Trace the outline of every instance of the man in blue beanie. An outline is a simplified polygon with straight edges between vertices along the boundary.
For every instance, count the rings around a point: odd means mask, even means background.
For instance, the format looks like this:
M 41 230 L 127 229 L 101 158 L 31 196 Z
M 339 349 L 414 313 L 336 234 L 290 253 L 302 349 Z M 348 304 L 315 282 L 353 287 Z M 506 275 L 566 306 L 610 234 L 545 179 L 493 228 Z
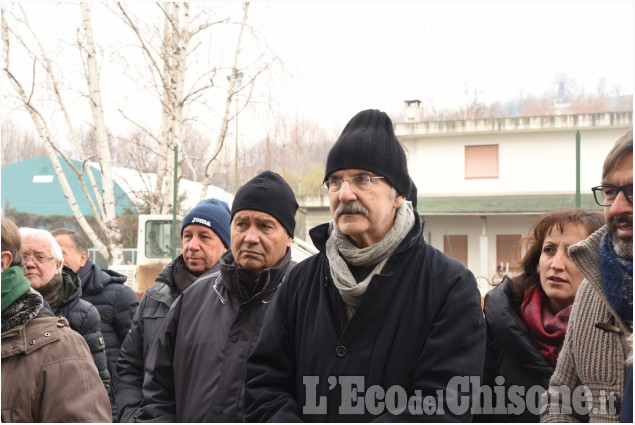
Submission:
M 139 406 L 143 397 L 142 390 L 146 359 L 150 347 L 159 334 L 160 329 L 171 306 L 180 294 L 199 278 L 213 274 L 220 269 L 219 258 L 230 246 L 230 210 L 225 202 L 215 199 L 207 199 L 195 206 L 186 216 L 182 222 L 181 235 L 183 253 L 163 269 L 156 279 L 157 284 L 148 289 L 143 295 L 128 334 L 123 343 L 117 365 L 118 379 L 115 385 L 116 391 L 115 400 L 120 422 L 133 422 L 139 413 Z
M 242 422 L 244 378 L 247 359 L 259 337 L 261 324 L 270 301 L 292 268 L 290 247 L 293 237 L 298 204 L 290 187 L 276 172 L 264 171 L 242 186 L 235 195 L 231 211 L 231 250 L 221 255 L 220 272 L 202 277 L 176 300 L 168 314 L 156 342 L 147 357 L 141 409 L 137 422 Z

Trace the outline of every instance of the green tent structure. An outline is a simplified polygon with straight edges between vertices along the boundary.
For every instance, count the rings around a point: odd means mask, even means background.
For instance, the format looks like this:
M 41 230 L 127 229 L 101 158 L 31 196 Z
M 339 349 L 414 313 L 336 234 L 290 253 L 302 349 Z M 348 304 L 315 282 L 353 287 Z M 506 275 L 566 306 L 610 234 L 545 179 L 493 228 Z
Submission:
M 62 189 L 61 185 L 48 156 L 43 156 L 26 159 L 1 169 L 1 190 L 2 208 L 34 214 L 40 216 L 63 215 L 73 215 L 72 211 Z M 88 216 L 93 214 L 88 202 L 82 191 L 80 183 L 76 174 L 62 158 L 58 157 L 82 213 Z M 114 187 L 116 214 L 133 213 L 137 212 L 133 202 L 117 182 L 115 180 Z M 101 191 L 102 178 L 100 170 L 92 167 L 97 184 Z M 96 204 L 96 199 L 87 175 L 84 178 L 90 195 Z M 82 164 L 79 160 L 70 160 L 77 169 L 82 170 Z

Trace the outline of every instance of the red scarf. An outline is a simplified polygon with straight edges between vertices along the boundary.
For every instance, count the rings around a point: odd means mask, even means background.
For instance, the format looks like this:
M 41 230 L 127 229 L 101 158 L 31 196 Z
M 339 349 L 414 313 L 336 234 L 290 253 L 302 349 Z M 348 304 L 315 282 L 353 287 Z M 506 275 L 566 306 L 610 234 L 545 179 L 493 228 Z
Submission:
M 555 367 L 557 358 L 562 347 L 572 306 L 569 306 L 554 315 L 549 309 L 547 305 L 548 298 L 546 296 L 540 285 L 535 285 L 525 293 L 521 306 L 521 311 L 523 319 L 529 329 L 530 335 L 535 345 L 546 361 Z

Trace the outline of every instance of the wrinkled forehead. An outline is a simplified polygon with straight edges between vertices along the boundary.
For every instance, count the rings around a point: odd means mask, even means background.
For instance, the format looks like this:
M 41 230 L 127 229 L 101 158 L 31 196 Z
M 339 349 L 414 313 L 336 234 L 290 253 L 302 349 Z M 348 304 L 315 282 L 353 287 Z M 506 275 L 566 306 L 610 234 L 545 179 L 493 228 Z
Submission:
M 251 210 L 242 210 L 235 213 L 232 222 L 234 223 L 238 221 L 260 223 L 273 223 L 278 226 L 282 226 L 281 225 L 276 218 L 269 214 L 261 211 Z
M 338 170 L 332 172 L 326 179 L 335 178 L 339 178 L 351 176 L 363 175 L 376 176 L 376 173 L 368 170 L 360 169 L 344 169 Z
M 48 240 L 39 238 L 32 236 L 28 236 L 22 239 L 22 249 L 23 253 L 28 254 L 32 252 L 50 254 L 51 250 L 51 246 Z

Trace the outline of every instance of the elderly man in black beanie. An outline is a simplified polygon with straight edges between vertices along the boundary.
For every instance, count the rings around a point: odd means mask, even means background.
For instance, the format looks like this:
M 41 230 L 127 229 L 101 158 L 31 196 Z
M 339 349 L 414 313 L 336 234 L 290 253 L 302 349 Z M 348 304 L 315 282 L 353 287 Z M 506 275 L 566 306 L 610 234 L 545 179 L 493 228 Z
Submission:
M 120 352 L 117 362 L 117 376 L 115 400 L 120 422 L 133 422 L 139 413 L 139 407 L 143 397 L 142 388 L 145 370 L 145 362 L 152 343 L 157 339 L 160 329 L 171 306 L 180 294 L 199 278 L 210 275 L 220 270 L 219 260 L 222 254 L 230 248 L 230 209 L 226 202 L 215 199 L 207 199 L 196 205 L 183 219 L 181 227 L 181 237 L 183 253 L 163 269 L 156 279 L 157 283 L 144 293 Z
M 394 134 L 391 120 L 384 112 L 366 109 L 352 118 L 329 153 L 326 166 L 325 185 L 328 191 L 332 220 L 311 230 L 310 234 L 319 253 L 297 265 L 277 293 L 266 316 L 260 339 L 248 362 L 245 395 L 245 421 L 250 422 L 283 422 L 414 421 L 418 422 L 469 421 L 471 400 L 477 389 L 469 386 L 482 374 L 485 348 L 485 327 L 475 278 L 464 266 L 424 242 L 422 235 L 423 222 L 406 197 L 416 198 L 416 190 L 412 191 L 404 151 Z
M 148 355 L 143 391 L 144 398 L 137 421 L 170 422 L 242 422 L 244 377 L 247 358 L 258 340 L 264 315 L 274 294 L 292 267 L 290 246 L 292 242 L 298 205 L 290 186 L 276 173 L 265 170 L 239 189 L 233 201 L 231 212 L 231 250 L 221 256 L 220 272 L 201 278 L 178 298 L 170 310 L 156 343 Z

